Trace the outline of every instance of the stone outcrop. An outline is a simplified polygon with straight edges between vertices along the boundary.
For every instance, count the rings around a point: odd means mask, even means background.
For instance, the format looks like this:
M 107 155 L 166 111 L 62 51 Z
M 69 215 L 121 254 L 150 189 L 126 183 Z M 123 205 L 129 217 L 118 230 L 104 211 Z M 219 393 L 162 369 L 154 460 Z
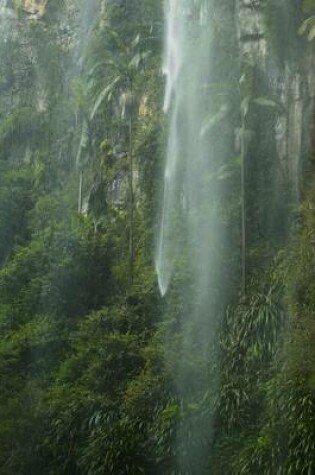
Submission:
M 251 62 L 257 66 L 264 77 L 269 90 L 268 98 L 278 100 L 283 107 L 279 107 L 277 116 L 272 133 L 276 142 L 277 153 L 280 166 L 278 179 L 290 183 L 291 193 L 294 201 L 298 201 L 301 193 L 304 167 L 303 158 L 307 152 L 310 140 L 310 132 L 305 120 L 310 117 L 315 89 L 314 75 L 315 69 L 315 56 L 312 48 L 304 49 L 301 53 L 297 52 L 298 60 L 285 53 L 298 46 L 292 46 L 292 38 L 287 38 L 287 45 L 283 43 L 283 58 L 274 50 L 270 33 L 266 20 L 266 13 L 263 2 L 256 0 L 239 0 L 238 4 L 239 22 L 239 45 L 242 60 Z M 286 15 L 285 10 L 279 10 L 275 13 Z M 283 23 L 287 20 L 282 18 Z
M 36 18 L 40 18 L 45 14 L 48 1 L 49 0 L 23 0 L 22 3 L 22 7 L 26 13 L 30 14 L 31 16 Z

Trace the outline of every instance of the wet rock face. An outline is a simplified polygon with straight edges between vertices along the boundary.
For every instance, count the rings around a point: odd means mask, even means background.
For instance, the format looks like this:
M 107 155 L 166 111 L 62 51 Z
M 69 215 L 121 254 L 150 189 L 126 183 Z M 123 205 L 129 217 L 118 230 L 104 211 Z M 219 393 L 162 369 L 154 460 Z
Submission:
M 47 63 L 52 59 L 48 55 L 51 47 L 59 55 L 60 61 L 64 61 L 67 66 L 71 63 L 73 52 L 80 38 L 79 32 L 80 24 L 78 17 L 80 0 L 67 0 L 61 8 L 49 9 L 49 1 L 54 7 L 56 0 L 41 0 L 34 1 L 26 0 L 0 0 L 0 62 L 3 66 L 0 76 L 0 119 L 4 121 L 12 110 L 19 110 L 32 104 L 31 108 L 34 114 L 45 114 L 49 106 L 49 95 L 60 86 L 60 82 L 53 85 L 48 73 Z M 13 151 L 7 154 L 18 160 L 22 160 L 33 152 L 30 147 L 27 140 L 22 145 L 22 139 L 19 144 L 15 143 L 11 147 Z M 71 72 L 67 72 L 62 79 L 66 87 L 70 82 Z M 30 91 L 26 100 L 25 90 Z
M 270 98 L 275 98 L 283 105 L 283 109 L 275 109 L 276 118 L 270 130 L 270 139 L 275 141 L 277 155 L 274 159 L 278 175 L 276 182 L 280 180 L 290 184 L 292 200 L 297 201 L 301 193 L 302 183 L 303 158 L 307 144 L 306 135 L 310 133 L 305 130 L 305 119 L 313 99 L 315 89 L 313 75 L 315 67 L 315 56 L 311 50 L 306 49 L 298 54 L 299 58 L 288 55 L 280 58 L 273 46 L 268 24 L 266 20 L 266 12 L 262 1 L 256 0 L 239 0 L 238 4 L 239 26 L 239 45 L 242 61 L 249 62 L 255 66 L 266 85 L 266 95 Z M 287 44 L 283 44 L 284 52 L 288 51 L 292 45 L 292 37 L 287 37 Z M 304 70 L 310 70 L 310 62 L 313 66 L 308 78 L 304 76 L 303 63 L 309 65 Z M 291 15 L 292 11 L 277 10 L 282 16 Z M 288 22 L 288 18 L 284 17 L 282 21 L 283 25 Z M 285 42 L 285 37 L 280 40 Z
M 16 27 L 18 22 L 16 13 L 13 6 L 12 2 L 8 2 L 8 0 L 0 0 L 0 35 L 4 42 L 5 42 L 10 38 L 14 37 L 16 32 Z

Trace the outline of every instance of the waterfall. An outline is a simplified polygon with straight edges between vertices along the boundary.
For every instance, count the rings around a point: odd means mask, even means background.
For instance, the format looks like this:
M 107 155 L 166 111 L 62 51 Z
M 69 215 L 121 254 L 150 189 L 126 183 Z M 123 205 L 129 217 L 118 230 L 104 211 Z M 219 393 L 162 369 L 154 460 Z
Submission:
M 79 29 L 80 33 L 78 39 L 73 55 L 74 63 L 73 67 L 74 69 L 73 73 L 79 75 L 82 71 L 83 64 L 85 57 L 88 44 L 94 27 L 97 20 L 97 15 L 99 7 L 99 0 L 92 0 L 86 1 L 80 2 L 79 17 Z
M 171 279 L 175 263 L 181 252 L 179 243 L 186 240 L 193 274 L 200 283 L 201 288 L 208 289 L 215 271 L 214 267 L 218 259 L 218 245 L 222 238 L 222 231 L 218 222 L 218 210 L 222 184 L 220 175 L 224 161 L 217 145 L 222 139 L 215 134 L 225 135 L 220 129 L 229 113 L 228 106 L 219 84 L 213 83 L 213 78 L 218 72 L 212 70 L 211 58 L 215 53 L 211 18 L 212 6 L 210 1 L 197 1 L 169 0 L 165 4 L 166 22 L 164 71 L 166 78 L 166 87 L 164 103 L 164 111 L 169 115 L 169 128 L 164 180 L 163 208 L 156 254 L 156 267 L 161 294 L 165 295 Z M 179 235 L 178 221 L 182 233 Z
M 168 134 L 164 178 L 164 189 L 161 216 L 156 251 L 156 269 L 161 296 L 166 294 L 173 278 L 179 280 L 185 303 L 179 317 L 181 321 L 181 347 L 178 353 L 174 377 L 180 397 L 189 405 L 199 404 L 207 391 L 210 376 L 214 394 L 218 386 L 217 349 L 216 342 L 219 308 L 223 301 L 226 284 L 223 268 L 223 261 L 226 257 L 228 236 L 223 204 L 227 194 L 227 183 L 226 176 L 230 161 L 235 154 L 233 140 L 231 89 L 230 71 L 231 65 L 227 63 L 224 50 L 221 44 L 226 32 L 222 32 L 221 27 L 223 15 L 229 25 L 233 24 L 233 3 L 228 1 L 206 0 L 165 0 L 166 29 L 165 34 L 164 72 L 166 79 L 164 108 L 168 121 Z M 205 457 L 201 443 L 192 448 L 185 434 L 190 433 L 193 440 L 200 440 L 200 430 L 197 426 L 191 427 L 187 417 L 183 414 L 183 424 L 178 433 L 178 440 L 180 464 L 186 469 L 190 462 L 193 466 L 192 473 L 203 474 Z M 211 440 L 211 419 L 206 430 Z M 229 52 L 233 54 L 233 45 Z

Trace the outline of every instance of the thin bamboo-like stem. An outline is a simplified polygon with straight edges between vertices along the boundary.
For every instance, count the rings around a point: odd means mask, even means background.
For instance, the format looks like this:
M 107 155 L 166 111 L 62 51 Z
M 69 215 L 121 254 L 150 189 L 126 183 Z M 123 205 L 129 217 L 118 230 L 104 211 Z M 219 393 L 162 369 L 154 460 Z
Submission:
M 82 213 L 82 198 L 83 190 L 82 192 L 83 184 L 83 169 L 81 169 L 79 175 L 79 187 L 78 204 L 78 212 L 81 213 Z
M 131 103 L 129 118 L 129 186 L 130 200 L 129 204 L 130 224 L 129 244 L 130 262 L 130 283 L 133 284 L 134 262 L 134 201 L 133 178 L 133 148 L 132 144 L 133 140 L 133 104 Z M 131 99 L 132 101 L 133 87 L 132 79 L 130 77 L 130 89 Z
M 242 245 L 242 276 L 241 280 L 242 284 L 242 296 L 245 297 L 246 293 L 246 205 L 245 172 L 245 156 L 246 152 L 245 147 L 245 118 L 243 114 L 242 115 L 241 140 L 241 229 L 242 237 L 241 235 Z

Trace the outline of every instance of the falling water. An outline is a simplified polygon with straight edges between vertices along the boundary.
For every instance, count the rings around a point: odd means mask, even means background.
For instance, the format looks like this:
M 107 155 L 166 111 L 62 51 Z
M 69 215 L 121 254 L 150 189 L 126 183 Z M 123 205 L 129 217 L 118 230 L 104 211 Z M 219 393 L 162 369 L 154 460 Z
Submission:
M 220 28 L 220 14 L 233 21 L 233 11 L 232 2 L 219 2 L 215 0 L 165 0 L 166 22 L 164 68 L 166 83 L 164 110 L 168 117 L 169 125 L 164 181 L 164 192 L 156 255 L 156 268 L 160 292 L 164 297 L 174 276 L 185 275 L 184 279 L 180 279 L 185 302 L 180 317 L 181 323 L 181 341 L 174 372 L 174 378 L 180 397 L 191 407 L 199 403 L 206 394 L 210 376 L 213 393 L 218 385 L 216 342 L 219 308 L 218 302 L 222 303 L 225 284 L 223 272 L 223 260 L 226 254 L 227 233 L 222 204 L 226 196 L 226 181 L 223 176 L 233 155 L 233 128 L 231 124 L 231 99 L 228 73 L 229 67 L 221 57 L 219 36 Z M 200 440 L 198 426 L 191 427 L 183 414 L 183 424 L 177 436 L 178 440 L 180 464 L 188 473 L 203 473 L 206 456 L 200 444 L 195 446 L 184 440 L 187 433 L 191 434 L 191 440 Z M 189 472 L 187 465 L 193 459 L 194 468 Z M 211 420 L 206 431 L 211 438 Z
M 79 29 L 80 33 L 78 39 L 73 55 L 74 62 L 73 64 L 74 74 L 80 74 L 82 71 L 83 64 L 87 51 L 87 47 L 97 19 L 97 15 L 99 7 L 99 0 L 90 0 L 88 1 L 84 0 L 80 2 Z
M 222 238 L 220 226 L 218 222 L 218 201 L 222 192 L 222 182 L 219 175 L 225 160 L 217 144 L 222 140 L 216 134 L 225 135 L 220 130 L 229 112 L 224 93 L 210 92 L 221 85 L 212 83 L 217 72 L 212 71 L 211 58 L 214 54 L 214 33 L 211 27 L 212 1 L 198 1 L 168 0 L 165 5 L 166 17 L 166 29 L 164 71 L 166 78 L 166 87 L 164 103 L 164 110 L 169 116 L 169 129 L 164 181 L 163 208 L 156 257 L 156 267 L 161 294 L 165 295 L 171 279 L 175 264 L 182 250 L 179 245 L 179 241 L 188 241 L 188 251 L 193 272 L 202 287 L 208 291 L 211 279 L 210 274 L 215 275 L 215 266 L 218 260 L 217 245 Z M 179 235 L 178 221 L 181 220 L 180 229 L 183 234 Z

